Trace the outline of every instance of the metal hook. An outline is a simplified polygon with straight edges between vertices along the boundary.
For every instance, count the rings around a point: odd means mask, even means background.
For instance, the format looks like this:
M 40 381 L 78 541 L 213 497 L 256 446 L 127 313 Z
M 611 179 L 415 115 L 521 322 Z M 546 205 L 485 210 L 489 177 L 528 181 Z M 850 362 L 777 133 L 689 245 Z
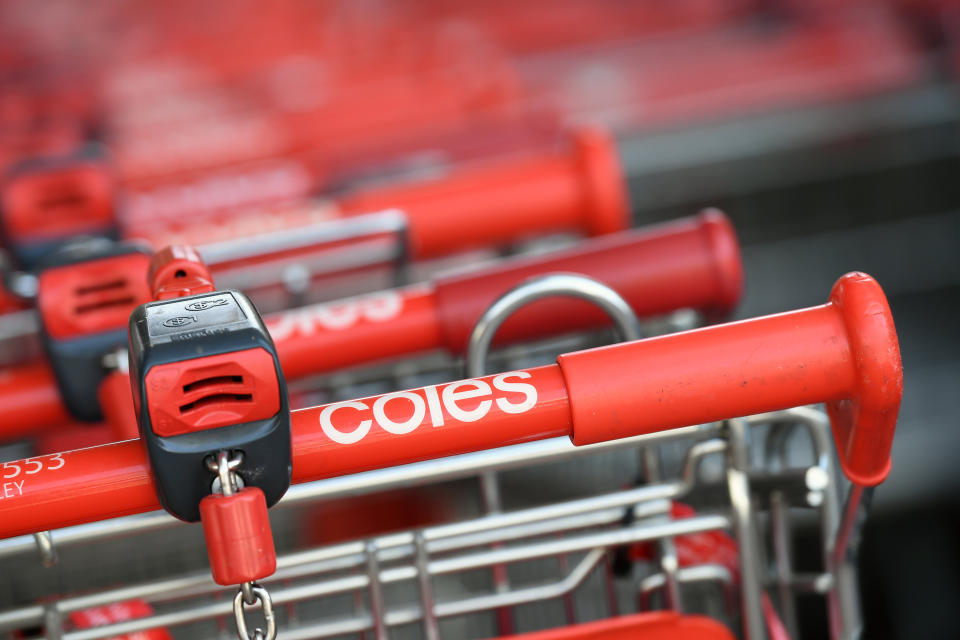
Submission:
M 40 554 L 43 566 L 48 567 L 54 566 L 58 560 L 56 549 L 54 545 L 50 531 L 43 531 L 32 534 L 36 543 Z
M 486 358 L 494 335 L 501 325 L 514 313 L 527 304 L 546 297 L 561 296 L 575 297 L 595 304 L 603 309 L 612 319 L 621 339 L 627 341 L 640 339 L 643 335 L 639 321 L 627 302 L 613 289 L 591 278 L 577 274 L 557 273 L 533 278 L 508 291 L 490 306 L 476 323 L 469 339 L 466 363 L 466 373 L 468 377 L 478 377 L 484 375 Z
M 237 626 L 239 640 L 275 640 L 277 634 L 276 621 L 274 613 L 272 600 L 267 590 L 256 584 L 251 584 L 250 589 L 255 600 L 259 600 L 267 628 L 265 632 L 259 628 L 255 628 L 253 636 L 249 634 L 245 619 L 244 602 L 245 596 L 243 587 L 238 590 L 233 602 L 234 614 Z

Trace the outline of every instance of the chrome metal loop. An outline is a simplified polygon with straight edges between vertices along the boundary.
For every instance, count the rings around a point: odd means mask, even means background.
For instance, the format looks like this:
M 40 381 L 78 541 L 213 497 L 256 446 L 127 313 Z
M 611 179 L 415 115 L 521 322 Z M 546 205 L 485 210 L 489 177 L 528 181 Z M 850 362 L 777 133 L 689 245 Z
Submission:
M 497 330 L 511 315 L 524 306 L 542 298 L 558 296 L 575 297 L 595 304 L 603 309 L 612 319 L 621 339 L 627 341 L 640 339 L 642 335 L 640 323 L 630 306 L 616 291 L 601 282 L 582 275 L 566 273 L 557 273 L 533 278 L 510 290 L 498 299 L 488 308 L 477 322 L 469 338 L 466 363 L 467 377 L 478 377 L 484 375 L 486 358 L 493 338 Z

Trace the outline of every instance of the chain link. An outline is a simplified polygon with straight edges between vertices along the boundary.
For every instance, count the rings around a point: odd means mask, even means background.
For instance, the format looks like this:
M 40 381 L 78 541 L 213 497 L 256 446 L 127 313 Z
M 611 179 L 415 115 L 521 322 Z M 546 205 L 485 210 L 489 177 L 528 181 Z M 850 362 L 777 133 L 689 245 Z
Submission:
M 242 481 L 236 472 L 243 460 L 243 455 L 239 452 L 235 457 L 231 458 L 228 451 L 219 451 L 215 458 L 207 458 L 207 464 L 208 470 L 217 474 L 217 478 L 212 489 L 213 493 L 220 493 L 226 496 L 234 495 L 242 486 Z
M 233 606 L 239 640 L 275 640 L 277 634 L 276 621 L 274 613 L 272 600 L 266 589 L 254 583 L 245 583 L 237 592 L 233 602 Z M 248 627 L 246 623 L 244 606 L 245 594 L 245 588 L 247 584 L 255 602 L 259 601 L 266 624 L 266 631 L 255 627 L 253 635 L 249 634 Z

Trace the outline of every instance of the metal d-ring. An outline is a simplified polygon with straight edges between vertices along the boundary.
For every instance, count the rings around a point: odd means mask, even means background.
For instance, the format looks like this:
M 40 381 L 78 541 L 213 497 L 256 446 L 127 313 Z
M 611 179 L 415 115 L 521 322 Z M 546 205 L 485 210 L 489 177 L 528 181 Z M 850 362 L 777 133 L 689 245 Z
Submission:
M 620 338 L 625 341 L 637 340 L 643 337 L 639 321 L 627 302 L 613 289 L 591 278 L 577 274 L 557 273 L 532 278 L 504 294 L 489 307 L 475 325 L 469 339 L 466 361 L 466 373 L 468 377 L 478 377 L 484 375 L 486 358 L 493 338 L 497 330 L 511 315 L 524 306 L 542 298 L 558 296 L 575 297 L 597 305 L 607 313 L 613 321 Z

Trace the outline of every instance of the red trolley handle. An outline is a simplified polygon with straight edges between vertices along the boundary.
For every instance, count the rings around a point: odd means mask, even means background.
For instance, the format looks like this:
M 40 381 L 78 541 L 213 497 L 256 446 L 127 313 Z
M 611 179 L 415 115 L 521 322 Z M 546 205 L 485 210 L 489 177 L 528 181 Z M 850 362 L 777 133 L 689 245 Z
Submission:
M 568 434 L 575 444 L 585 444 L 817 402 L 826 401 L 844 473 L 859 486 L 882 483 L 890 468 L 890 452 L 902 391 L 902 368 L 893 320 L 880 286 L 864 273 L 844 275 L 833 288 L 829 302 L 821 306 L 559 356 L 557 364 L 293 411 L 293 483 L 302 482 Z M 129 441 L 3 464 L 3 498 L 0 502 L 0 537 L 36 532 L 159 508 L 145 455 L 138 441 Z
M 342 216 L 353 216 L 391 209 L 403 210 L 407 221 L 408 256 L 415 260 L 447 255 L 468 249 L 509 244 L 524 238 L 550 232 L 579 232 L 592 237 L 627 229 L 631 222 L 625 179 L 614 140 L 601 129 L 582 128 L 573 131 L 563 148 L 543 153 L 525 154 L 460 168 L 438 178 L 372 187 L 362 187 L 338 196 L 332 202 L 332 210 Z M 143 238 L 170 228 L 170 222 L 138 225 L 131 235 Z M 199 238 L 190 242 L 197 244 L 220 240 Z
M 442 179 L 404 184 L 356 192 L 339 199 L 339 208 L 350 215 L 392 208 L 402 209 L 408 215 L 411 258 L 418 259 L 450 254 L 464 249 L 502 244 L 524 237 L 552 231 L 579 231 L 589 235 L 600 235 L 625 229 L 631 225 L 625 181 L 614 141 L 602 129 L 582 128 L 572 133 L 568 150 L 530 158 L 508 160 L 459 171 Z
M 514 259 L 489 268 L 438 279 L 433 284 L 397 289 L 273 314 L 265 317 L 288 379 L 334 371 L 347 367 L 443 348 L 456 355 L 464 352 L 471 329 L 487 307 L 500 295 L 528 277 L 559 271 L 580 273 L 602 281 L 622 295 L 640 317 L 686 308 L 728 311 L 738 302 L 742 288 L 742 268 L 736 235 L 725 215 L 712 209 L 697 216 L 654 227 L 599 238 L 547 256 Z M 0 406 L 5 408 L 0 437 L 11 437 L 70 420 L 59 399 L 53 375 L 45 365 L 34 364 L 0 371 Z M 609 324 L 603 312 L 583 301 L 558 298 L 539 301 L 520 311 L 498 331 L 498 342 L 526 340 Z

